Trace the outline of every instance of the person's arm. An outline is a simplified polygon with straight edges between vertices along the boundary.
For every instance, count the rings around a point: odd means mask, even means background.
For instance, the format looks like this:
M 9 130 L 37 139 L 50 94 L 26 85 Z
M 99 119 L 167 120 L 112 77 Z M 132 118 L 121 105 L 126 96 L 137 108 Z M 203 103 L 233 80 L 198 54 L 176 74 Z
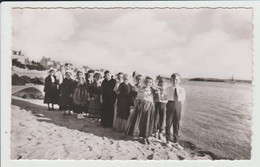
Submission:
M 182 96 L 183 96 L 182 100 L 182 104 L 183 104 L 186 98 L 185 88 L 184 90 L 182 87 Z
M 102 96 L 100 93 L 100 99 L 101 105 L 103 103 Z
M 91 93 L 87 92 L 87 101 L 90 101 L 90 94 Z
M 116 82 L 114 87 L 113 90 L 115 92 L 117 92 L 119 88 L 120 84 L 119 82 Z
M 104 96 L 104 79 L 101 84 L 100 92 L 101 96 L 101 103 L 103 103 L 104 99 L 103 100 Z

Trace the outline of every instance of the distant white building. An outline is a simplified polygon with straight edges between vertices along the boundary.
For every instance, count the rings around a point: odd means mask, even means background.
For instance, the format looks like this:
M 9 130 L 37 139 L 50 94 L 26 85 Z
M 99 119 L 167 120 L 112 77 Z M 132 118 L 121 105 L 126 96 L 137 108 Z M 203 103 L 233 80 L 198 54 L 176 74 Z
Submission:
M 14 60 L 15 59 L 23 64 L 25 64 L 26 58 L 22 53 L 22 51 L 18 51 L 12 50 L 12 59 Z
M 51 58 L 43 57 L 41 61 L 40 62 L 40 63 L 43 67 L 47 69 L 54 66 L 54 62 L 55 61 L 51 60 Z

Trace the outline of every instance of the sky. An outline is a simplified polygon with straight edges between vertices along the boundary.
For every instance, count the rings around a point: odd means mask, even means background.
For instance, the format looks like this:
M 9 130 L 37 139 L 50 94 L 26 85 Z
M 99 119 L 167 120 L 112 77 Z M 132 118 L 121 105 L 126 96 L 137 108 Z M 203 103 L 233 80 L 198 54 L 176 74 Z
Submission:
M 62 63 L 66 62 L 70 62 L 75 66 L 80 67 L 84 65 L 94 68 L 102 68 L 117 72 L 121 71 L 127 73 L 135 71 L 142 74 L 154 76 L 157 75 L 169 76 L 176 71 L 186 78 L 200 77 L 223 78 L 229 78 L 233 75 L 235 79 L 251 79 L 252 75 L 252 9 L 218 9 L 200 8 L 198 9 L 13 9 L 12 50 L 20 50 L 31 60 L 40 61 L 43 56 L 49 57 Z

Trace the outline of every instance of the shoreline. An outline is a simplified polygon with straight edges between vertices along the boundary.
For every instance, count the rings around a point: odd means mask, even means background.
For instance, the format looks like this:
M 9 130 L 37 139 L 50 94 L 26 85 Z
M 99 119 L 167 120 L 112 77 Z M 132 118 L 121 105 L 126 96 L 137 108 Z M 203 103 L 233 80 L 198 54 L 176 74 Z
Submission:
M 90 119 L 86 118 L 83 120 L 78 120 L 73 116 L 64 117 L 62 112 L 57 111 L 51 112 L 47 110 L 45 106 L 36 104 L 40 102 L 36 100 L 32 103 L 25 99 L 21 99 L 17 97 L 12 97 L 12 132 L 15 133 L 22 133 L 20 128 L 22 128 L 20 124 L 23 125 L 26 120 L 22 120 L 25 118 L 16 118 L 15 113 L 17 109 L 13 110 L 14 107 L 19 108 L 18 112 L 27 112 L 27 115 L 31 113 L 32 119 L 27 119 L 27 123 L 42 124 L 46 127 L 53 127 L 47 130 L 61 131 L 58 135 L 65 135 L 64 131 L 72 131 L 69 133 L 80 133 L 79 137 L 86 136 L 95 138 L 95 140 L 90 140 L 90 145 L 97 150 L 108 149 L 107 147 L 111 147 L 112 143 L 117 143 L 117 145 L 125 145 L 117 147 L 117 152 L 124 152 L 128 150 L 133 150 L 129 152 L 139 151 L 140 153 L 135 155 L 138 157 L 127 157 L 128 155 L 121 156 L 121 153 L 117 153 L 112 155 L 113 158 L 109 158 L 101 154 L 101 158 L 93 156 L 84 159 L 122 159 L 129 160 L 133 158 L 137 160 L 154 159 L 176 159 L 178 160 L 189 159 L 214 160 L 221 159 L 213 153 L 200 150 L 192 143 L 185 141 L 180 142 L 184 147 L 183 151 L 172 148 L 165 147 L 162 142 L 153 139 L 153 144 L 149 145 L 144 145 L 135 140 L 131 137 L 123 135 L 123 133 L 118 132 L 111 128 L 104 128 L 99 125 L 99 123 L 92 123 Z M 29 156 L 30 148 L 25 149 L 20 144 L 26 141 L 17 139 L 16 140 L 12 133 L 11 154 L 12 159 L 24 159 L 22 155 L 18 155 L 18 153 L 27 155 L 27 159 L 33 159 L 33 155 Z M 32 125 L 28 124 L 27 130 L 43 131 L 41 126 L 36 127 Z M 38 143 L 43 141 L 52 143 L 52 139 L 41 139 L 40 141 L 35 140 L 37 147 L 43 148 L 44 146 Z M 66 142 L 70 143 L 75 140 L 73 134 L 71 138 L 66 138 Z M 78 159 L 78 157 L 69 156 L 64 158 L 62 155 L 60 159 Z M 89 145 L 76 147 L 78 149 L 88 148 L 90 146 Z M 55 147 L 61 147 L 62 143 L 55 143 L 54 141 Z M 84 143 L 84 140 L 79 140 L 77 144 Z M 44 115 L 44 119 L 39 117 L 40 115 Z M 65 143 L 64 147 L 69 147 L 69 145 Z M 37 154 L 37 150 L 31 151 Z M 30 134 L 30 138 L 34 138 Z M 15 137 L 21 138 L 21 136 L 17 136 Z M 24 136 L 22 137 L 28 138 L 28 136 Z M 57 130 L 61 128 L 63 130 Z M 16 146 L 13 146 L 14 142 Z M 91 155 L 92 151 L 89 152 Z

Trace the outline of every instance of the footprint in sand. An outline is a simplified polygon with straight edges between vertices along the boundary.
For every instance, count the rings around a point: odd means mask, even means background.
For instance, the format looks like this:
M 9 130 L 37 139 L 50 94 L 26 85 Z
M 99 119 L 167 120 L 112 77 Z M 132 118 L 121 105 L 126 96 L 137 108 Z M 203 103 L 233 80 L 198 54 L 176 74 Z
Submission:
M 93 149 L 93 147 L 89 146 L 88 145 L 89 151 L 92 151 Z
M 152 160 L 154 158 L 154 154 L 152 154 L 148 156 L 147 157 L 148 160 Z
M 178 156 L 179 160 L 184 160 L 185 159 L 182 155 L 178 154 L 177 153 L 177 158 Z
M 35 116 L 40 117 L 44 117 L 44 115 L 42 114 L 35 114 Z

